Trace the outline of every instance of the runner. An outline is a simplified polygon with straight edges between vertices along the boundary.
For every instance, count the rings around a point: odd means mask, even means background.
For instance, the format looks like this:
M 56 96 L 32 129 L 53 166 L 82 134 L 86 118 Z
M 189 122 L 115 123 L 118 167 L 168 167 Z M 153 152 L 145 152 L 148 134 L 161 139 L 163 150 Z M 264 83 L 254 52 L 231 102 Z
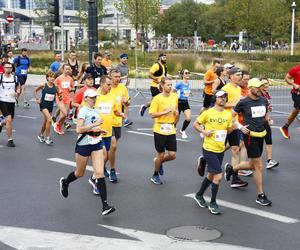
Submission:
M 272 159 L 272 131 L 270 125 L 273 125 L 273 121 L 271 118 L 270 121 L 265 123 L 265 128 L 267 133 L 265 137 L 266 149 L 266 157 L 267 161 L 266 166 L 267 169 L 271 169 L 276 167 L 279 166 L 279 162 L 276 162 L 278 161 Z M 262 96 L 263 96 L 267 99 L 268 105 L 268 111 L 272 113 L 271 97 L 269 93 L 268 94 L 269 82 L 267 78 L 262 78 L 260 79 L 263 84 L 263 85 L 261 88 Z
M 112 61 L 110 60 L 111 52 L 110 54 L 109 50 L 107 50 L 104 52 L 104 56 L 101 62 L 101 65 L 106 68 L 107 72 L 108 73 L 109 73 L 112 67 Z
M 62 97 L 59 95 L 58 90 L 54 84 L 55 78 L 55 73 L 50 71 L 46 74 L 46 78 L 47 82 L 39 86 L 34 90 L 34 94 L 36 101 L 36 102 L 40 107 L 40 111 L 42 112 L 44 120 L 43 121 L 40 133 L 38 136 L 38 140 L 42 143 L 46 142 L 47 146 L 53 144 L 53 140 L 50 137 L 50 133 L 52 118 L 52 114 L 55 97 L 58 92 L 59 97 L 60 98 Z M 42 94 L 41 98 L 38 98 L 38 92 L 42 90 Z
M 56 52 L 54 56 L 54 61 L 50 66 L 50 71 L 51 71 L 57 74 L 60 72 L 60 69 L 62 65 L 61 57 L 61 53 L 60 52 Z
M 12 50 L 9 50 L 7 53 L 8 59 L 8 63 L 9 61 L 12 65 L 14 63 L 14 59 Z
M 265 125 L 266 121 L 270 122 L 270 119 L 268 115 L 268 106 L 267 101 L 263 96 L 262 98 L 261 88 L 263 84 L 258 78 L 254 78 L 249 81 L 248 86 L 250 90 L 249 96 L 239 101 L 234 108 L 233 113 L 234 116 L 240 113 L 243 115 L 245 125 L 238 124 L 238 126 L 243 133 L 243 138 L 247 151 L 249 161 L 240 163 L 235 165 L 226 164 L 225 169 L 225 179 L 229 181 L 232 175 L 239 170 L 244 169 L 249 170 L 247 169 L 254 170 L 253 176 L 256 186 L 258 197 L 257 195 L 256 203 L 265 206 L 271 205 L 272 202 L 266 196 L 263 189 L 263 168 L 262 157 L 264 138 L 266 134 Z
M 62 129 L 63 124 L 67 130 L 68 129 L 72 126 L 66 122 L 65 124 L 65 120 L 69 112 L 70 104 L 73 97 L 74 91 L 74 82 L 72 78 L 70 77 L 71 71 L 71 69 L 69 65 L 65 64 L 62 67 L 62 75 L 56 78 L 55 83 L 55 84 L 58 88 L 60 94 L 61 93 L 62 98 L 60 101 L 57 94 L 56 100 L 57 106 L 59 110 L 60 115 L 59 119 L 55 122 L 54 126 L 54 130 L 57 134 L 61 135 L 65 134 L 64 133 Z
M 85 62 L 86 63 L 82 63 L 80 71 L 77 78 L 78 78 L 77 83 L 77 87 L 80 88 L 84 86 L 84 84 L 83 80 L 86 74 L 86 71 L 89 66 L 89 64 Z
M 115 184 L 118 180 L 116 173 L 115 160 L 116 162 L 116 154 L 117 146 L 118 142 L 121 137 L 122 119 L 123 117 L 128 118 L 125 116 L 121 117 L 114 114 L 113 123 L 113 132 L 111 142 L 111 146 L 109 152 L 109 160 L 111 171 L 110 170 L 109 180 Z M 111 93 L 115 95 L 118 109 L 116 110 L 120 113 L 122 113 L 122 107 L 123 105 L 128 106 L 130 105 L 130 99 L 127 88 L 124 85 L 120 84 L 120 80 L 121 74 L 119 73 L 121 72 L 116 69 L 112 69 L 110 72 L 110 76 L 112 80 L 112 84 Z
M 208 174 L 206 178 L 203 181 L 200 189 L 194 197 L 199 206 L 203 208 L 208 206 L 203 196 L 208 187 L 211 185 L 211 190 L 212 194 L 209 209 L 212 214 L 220 214 L 221 212 L 216 200 L 218 191 L 222 178 L 222 164 L 225 148 L 225 143 L 227 132 L 232 132 L 232 114 L 224 109 L 227 100 L 227 96 L 226 92 L 222 90 L 218 90 L 215 94 L 215 106 L 203 112 L 197 119 L 194 124 L 194 128 L 205 136 L 203 144 L 203 155 L 206 161 Z M 204 176 L 205 167 L 205 163 L 198 172 L 202 172 Z
M 174 160 L 176 157 L 177 146 L 176 137 L 176 132 L 175 125 L 178 121 L 179 116 L 178 107 L 178 96 L 174 93 L 172 93 L 172 82 L 168 79 L 162 79 L 160 83 L 161 93 L 154 97 L 152 101 L 149 109 L 149 113 L 154 120 L 153 133 L 154 131 L 154 142 L 157 153 L 156 157 L 154 159 L 154 173 L 150 180 L 155 184 L 159 185 L 163 184 L 159 176 L 164 174 L 163 163 Z M 164 153 L 166 149 L 169 153 Z
M 20 83 L 18 79 L 15 75 L 12 74 L 12 64 L 8 62 L 7 62 L 3 65 L 4 67 L 4 74 L 0 76 L 0 110 L 2 114 L 5 118 L 4 120 L 0 121 L 0 127 L 1 131 L 4 124 L 6 127 L 6 131 L 8 139 L 7 146 L 10 147 L 15 147 L 15 146 L 12 135 L 13 127 L 13 120 L 15 112 L 15 104 L 17 95 L 20 94 L 21 89 L 20 87 Z
M 94 63 L 90 66 L 87 68 L 86 73 L 89 73 L 93 75 L 94 81 L 94 87 L 97 89 L 100 85 L 100 80 L 101 76 L 106 75 L 107 75 L 107 69 L 103 66 L 101 64 L 102 58 L 102 54 L 100 53 L 95 53 L 94 58 Z
M 186 129 L 189 125 L 191 121 L 191 110 L 188 101 L 188 97 L 192 95 L 190 84 L 188 81 L 189 80 L 190 72 L 186 69 L 184 69 L 180 71 L 180 76 L 182 80 L 176 83 L 174 91 L 175 90 L 178 94 L 178 104 L 179 116 L 182 111 L 184 113 L 185 119 L 182 126 L 181 130 L 179 131 L 183 139 L 187 139 L 188 137 L 185 131 Z
M 21 91 L 20 95 L 24 94 L 23 95 L 24 101 L 24 108 L 28 108 L 31 106 L 30 105 L 27 100 L 26 91 L 26 87 L 25 85 L 27 80 L 28 70 L 32 70 L 31 63 L 31 62 L 28 56 L 28 52 L 26 48 L 22 48 L 21 53 L 21 55 L 14 58 L 14 65 L 16 69 L 16 76 L 18 77 L 21 87 Z
M 167 76 L 167 67 L 166 62 L 167 64 L 167 58 L 166 54 L 162 53 L 161 53 L 158 58 L 158 62 L 153 64 L 149 72 L 149 77 L 152 79 L 150 89 L 152 97 L 153 98 L 160 93 L 159 88 L 159 82 L 160 82 L 162 78 Z M 140 116 L 144 116 L 145 111 L 150 107 L 151 102 L 149 102 L 146 104 L 141 105 L 141 107 L 139 111 Z
M 215 73 L 216 74 L 218 78 L 213 82 L 212 88 L 212 92 L 214 93 L 218 90 L 222 89 L 223 86 L 225 86 L 226 82 L 225 80 L 226 72 L 224 68 L 225 67 L 219 66 L 221 67 L 217 67 Z
M 285 124 L 280 129 L 281 132 L 284 138 L 289 139 L 290 137 L 288 129 L 289 127 L 298 115 L 299 114 L 300 106 L 300 66 L 294 66 L 289 72 L 286 76 L 285 79 L 286 82 L 293 87 L 291 91 L 292 99 L 294 103 L 294 107 L 292 111 L 289 115 Z
M 77 83 L 77 79 L 79 72 L 79 67 L 80 63 L 77 59 L 77 55 L 75 51 L 70 51 L 68 61 L 67 59 L 67 64 L 70 66 L 72 71 L 71 72 L 71 76 L 73 79 L 75 83 Z
M 115 211 L 115 208 L 107 204 L 107 195 L 105 179 L 103 173 L 103 154 L 102 147 L 101 134 L 106 132 L 100 128 L 102 121 L 99 117 L 98 111 L 94 109 L 97 94 L 95 90 L 90 89 L 85 92 L 84 96 L 87 106 L 82 107 L 79 112 L 78 121 L 76 131 L 79 135 L 76 144 L 75 152 L 76 164 L 76 170 L 70 173 L 67 178 L 62 177 L 60 180 L 60 192 L 64 198 L 68 198 L 68 192 L 69 184 L 74 181 L 83 176 L 90 156 L 91 157 L 93 165 L 94 174 L 96 178 L 95 184 L 99 190 L 102 203 L 103 206 L 102 211 L 102 215 L 107 215 Z

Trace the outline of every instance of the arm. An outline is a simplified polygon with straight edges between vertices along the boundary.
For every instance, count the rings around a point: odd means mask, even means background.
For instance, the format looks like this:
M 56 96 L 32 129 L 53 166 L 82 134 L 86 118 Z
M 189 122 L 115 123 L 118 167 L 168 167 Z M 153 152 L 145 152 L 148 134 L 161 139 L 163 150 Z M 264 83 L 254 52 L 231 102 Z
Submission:
M 217 79 L 213 81 L 212 87 L 212 91 L 214 94 L 217 88 L 220 84 L 220 80 L 218 79 Z
M 289 85 L 290 85 L 296 89 L 299 89 L 300 87 L 299 85 L 294 83 L 293 77 L 288 73 L 285 78 L 285 80 L 288 84 Z
M 213 133 L 213 131 L 209 130 L 210 131 L 205 130 L 205 129 L 201 123 L 200 123 L 196 120 L 193 125 L 193 126 L 196 130 L 197 131 L 200 133 L 201 133 L 206 137 L 211 137 Z
M 92 123 L 84 126 L 84 119 L 80 118 L 79 120 L 78 118 L 76 129 L 76 133 L 80 133 L 80 134 L 92 131 L 99 132 L 104 131 L 99 127 L 103 122 L 103 120 L 99 118 L 95 123 Z
M 38 94 L 38 92 L 42 90 L 44 88 L 44 84 L 40 85 L 34 89 L 34 93 L 35 99 L 37 104 L 40 104 L 40 100 L 37 94 Z

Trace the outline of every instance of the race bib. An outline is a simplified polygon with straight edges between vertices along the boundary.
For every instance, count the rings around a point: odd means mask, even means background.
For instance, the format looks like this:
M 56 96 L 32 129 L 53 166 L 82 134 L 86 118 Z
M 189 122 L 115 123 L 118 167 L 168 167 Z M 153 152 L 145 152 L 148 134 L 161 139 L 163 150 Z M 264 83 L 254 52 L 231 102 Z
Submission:
M 100 85 L 100 78 L 98 77 L 99 78 L 95 78 L 95 85 Z
M 99 106 L 98 106 L 100 114 L 111 114 L 112 110 L 112 103 L 99 103 Z
M 266 107 L 264 106 L 254 106 L 256 107 L 251 107 L 252 118 L 257 118 L 264 117 L 266 113 Z
M 184 97 L 189 97 L 190 93 L 190 90 L 184 90 L 183 93 Z
M 70 82 L 68 81 L 64 82 L 61 83 L 62 88 L 66 89 L 70 87 Z
M 44 99 L 46 101 L 54 101 L 55 95 L 46 93 Z
M 101 140 L 102 139 L 101 136 L 94 136 L 96 137 L 88 135 L 87 137 L 88 139 L 88 144 L 93 145 L 98 144 Z
M 21 69 L 21 73 L 22 75 L 26 75 L 27 74 L 27 70 L 23 69 Z
M 173 131 L 173 124 L 161 124 L 160 129 L 161 132 L 164 133 L 172 133 Z
M 218 142 L 225 142 L 227 134 L 227 131 L 225 130 L 216 130 L 215 133 L 215 141 Z

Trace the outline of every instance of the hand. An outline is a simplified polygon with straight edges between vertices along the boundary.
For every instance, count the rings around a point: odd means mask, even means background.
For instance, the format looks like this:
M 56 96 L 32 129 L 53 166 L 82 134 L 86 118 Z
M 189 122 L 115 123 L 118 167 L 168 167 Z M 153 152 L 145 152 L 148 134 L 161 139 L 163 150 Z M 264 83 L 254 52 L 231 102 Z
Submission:
M 173 113 L 174 116 L 178 116 L 179 114 L 178 110 L 174 110 Z
M 191 98 L 193 95 L 193 93 L 191 91 L 189 95 Z
M 107 133 L 107 131 L 102 129 L 100 129 L 100 133 L 104 135 L 108 134 Z
M 213 135 L 213 131 L 211 130 L 204 130 L 203 133 L 205 137 L 211 137 Z
M 164 110 L 164 112 L 166 115 L 174 111 L 173 109 L 169 108 L 168 108 Z
M 40 99 L 36 98 L 36 103 L 39 104 L 41 103 Z
M 233 122 L 232 129 L 234 130 L 238 129 L 238 125 L 236 121 L 234 124 Z
M 103 121 L 100 117 L 94 124 L 93 122 L 93 125 L 97 126 L 101 126 L 99 125 L 103 124 Z
M 246 126 L 242 126 L 241 130 L 243 133 L 244 134 L 249 134 L 250 132 L 250 131 L 247 127 L 250 125 L 244 125 Z
M 269 126 L 272 126 L 274 123 L 275 122 L 271 119 L 269 119 L 268 122 Z
M 270 104 L 268 107 L 268 111 L 271 112 L 273 111 L 273 106 Z
M 298 90 L 300 87 L 300 85 L 296 84 L 292 85 L 294 86 L 294 89 Z

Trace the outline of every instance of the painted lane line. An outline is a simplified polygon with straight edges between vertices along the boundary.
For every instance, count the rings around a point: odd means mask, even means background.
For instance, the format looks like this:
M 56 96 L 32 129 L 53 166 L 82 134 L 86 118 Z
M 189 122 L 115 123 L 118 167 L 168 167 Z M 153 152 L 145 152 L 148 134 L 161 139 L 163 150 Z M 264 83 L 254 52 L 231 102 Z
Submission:
M 137 131 L 151 131 L 154 129 L 152 128 L 137 128 Z
M 29 119 L 34 119 L 34 120 L 38 118 L 36 117 L 28 116 L 20 115 L 16 115 L 16 117 L 24 118 Z
M 219 199 L 218 200 L 218 204 L 222 206 L 236 210 L 247 213 L 273 220 L 284 223 L 289 224 L 298 223 L 299 221 L 300 220 L 296 219 L 289 217 L 273 213 L 264 211 L 259 209 L 249 207 L 235 203 L 230 202 Z M 185 196 L 190 198 L 194 198 L 194 193 L 190 194 L 186 194 Z M 211 197 L 205 196 L 204 197 L 204 198 L 209 200 L 210 198 Z
M 4 145 L 0 145 L 0 148 L 4 148 Z
M 6 133 L 6 129 L 5 129 L 1 131 L 3 132 L 1 133 Z M 12 132 L 16 132 L 17 131 L 13 129 Z
M 153 136 L 155 135 L 146 133 L 135 131 L 126 131 L 129 133 L 135 134 L 148 136 L 153 137 L 155 137 Z M 176 139 L 177 141 L 188 142 L 189 142 L 191 141 L 183 139 L 177 138 Z

